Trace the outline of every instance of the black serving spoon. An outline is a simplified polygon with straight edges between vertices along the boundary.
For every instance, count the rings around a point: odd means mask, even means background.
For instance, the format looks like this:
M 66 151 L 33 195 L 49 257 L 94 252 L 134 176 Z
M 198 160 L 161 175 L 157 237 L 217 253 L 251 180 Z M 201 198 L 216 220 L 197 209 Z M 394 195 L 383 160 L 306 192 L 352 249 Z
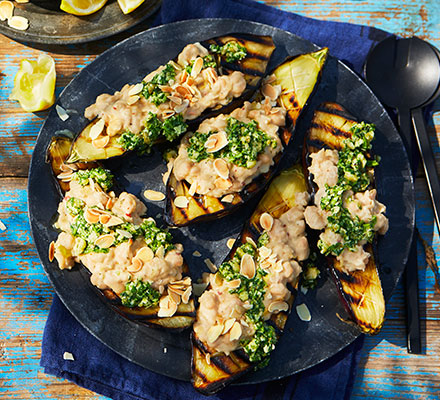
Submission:
M 398 110 L 400 131 L 406 146 L 414 174 L 417 164 L 417 154 L 414 150 L 416 143 L 419 149 L 431 197 L 437 227 L 440 232 L 440 185 L 434 157 L 422 112 L 422 108 L 435 100 L 440 93 L 440 61 L 436 49 L 426 42 L 415 37 L 407 39 L 398 39 L 394 36 L 381 41 L 369 54 L 365 67 L 365 76 L 368 84 L 383 103 Z M 408 352 L 419 354 L 421 350 L 418 293 L 418 280 L 416 242 L 416 237 L 414 237 L 405 273 L 405 287 L 407 306 L 407 320 Z

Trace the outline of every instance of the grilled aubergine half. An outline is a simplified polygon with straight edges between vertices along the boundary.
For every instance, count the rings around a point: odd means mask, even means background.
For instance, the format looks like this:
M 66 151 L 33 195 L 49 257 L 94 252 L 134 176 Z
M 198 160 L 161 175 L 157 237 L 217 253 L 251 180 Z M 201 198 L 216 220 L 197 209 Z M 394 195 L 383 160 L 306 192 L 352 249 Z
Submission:
M 276 105 L 286 110 L 286 124 L 278 129 L 278 135 L 281 141 L 281 151 L 274 156 L 272 165 L 258 175 L 240 191 L 232 192 L 228 195 L 222 196 L 212 193 L 201 194 L 193 191 L 190 184 L 186 179 L 176 178 L 175 166 L 171 171 L 167 184 L 167 192 L 166 215 L 168 224 L 176 226 L 182 226 L 221 217 L 234 211 L 266 187 L 272 177 L 281 158 L 283 149 L 288 145 L 294 131 L 297 120 L 319 83 L 322 72 L 328 53 L 328 49 L 324 48 L 312 53 L 302 54 L 289 58 L 275 69 L 265 82 L 263 86 L 257 99 L 263 98 L 268 99 L 269 91 L 264 87 L 269 86 L 278 89 Z M 186 198 L 186 206 L 178 205 L 175 202 L 177 198 Z M 227 145 L 226 150 L 233 153 L 233 145 Z M 227 133 L 229 141 L 234 133 Z M 183 141 L 187 140 L 185 135 Z
M 208 40 L 187 46 L 181 54 L 167 64 L 165 69 L 155 71 L 149 75 L 139 84 L 125 87 L 118 93 L 117 102 L 114 106 L 119 108 L 124 107 L 130 112 L 130 106 L 134 109 L 133 113 L 144 115 L 144 120 L 130 125 L 135 132 L 114 128 L 108 129 L 108 119 L 104 122 L 98 111 L 86 116 L 90 119 L 97 116 L 76 138 L 72 146 L 67 162 L 103 160 L 122 155 L 131 149 L 142 153 L 147 151 L 156 143 L 175 140 L 188 129 L 188 124 L 195 124 L 202 119 L 234 108 L 254 94 L 264 75 L 275 46 L 271 37 L 237 33 Z M 227 98 L 213 99 L 209 106 L 200 114 L 189 113 L 185 107 L 204 100 L 198 89 L 209 87 L 214 84 L 219 77 L 232 75 L 237 71 L 242 73 L 242 79 L 233 81 L 231 86 L 242 87 L 241 93 L 236 93 L 233 87 Z M 187 64 L 190 56 L 181 56 L 188 46 L 201 46 L 206 50 Z M 148 112 L 147 101 L 157 106 L 152 115 Z M 202 77 L 205 79 L 201 82 L 196 81 Z M 203 74 L 209 69 L 211 73 Z
M 290 292 L 290 297 L 277 312 L 273 313 L 267 321 L 259 320 L 259 332 L 266 332 L 263 336 L 254 335 L 253 338 L 239 341 L 239 347 L 228 354 L 217 350 L 210 345 L 208 340 L 202 341 L 196 332 L 201 317 L 199 309 L 192 335 L 192 383 L 197 390 L 206 395 L 213 394 L 258 365 L 263 366 L 269 359 L 269 354 L 273 349 L 277 340 L 283 331 L 291 307 L 294 299 L 294 294 Z M 217 273 L 210 275 L 208 291 L 219 281 L 232 286 L 240 299 L 245 299 L 247 295 L 240 288 L 257 287 L 264 290 L 265 284 L 259 285 L 258 280 L 262 270 L 258 265 L 254 280 L 240 274 L 248 274 L 243 268 L 243 259 L 250 248 L 260 248 L 260 255 L 267 237 L 263 226 L 270 230 L 267 223 L 274 219 L 279 217 L 297 205 L 297 194 L 302 193 L 307 196 L 307 186 L 300 165 L 283 172 L 273 180 L 249 221 L 245 226 L 239 238 Z M 212 334 L 216 336 L 230 335 L 229 340 L 236 330 L 240 320 L 228 319 L 220 327 L 220 332 L 214 333 L 218 325 L 211 326 L 208 331 L 208 337 Z M 237 278 L 231 275 L 231 268 L 241 275 L 240 284 L 237 289 Z M 297 275 L 290 283 L 292 290 L 297 288 L 299 279 Z M 206 290 L 200 299 L 201 308 L 206 299 L 202 298 L 207 294 Z M 252 309 L 258 309 L 255 305 Z
M 371 243 L 367 243 L 363 249 L 370 254 L 365 270 L 358 270 L 348 273 L 343 270 L 341 263 L 333 254 L 326 257 L 328 267 L 335 282 L 344 305 L 350 316 L 363 333 L 372 334 L 378 333 L 383 325 L 385 312 L 385 303 L 380 279 L 378 271 L 378 262 L 375 248 L 376 234 Z M 317 187 L 308 169 L 310 165 L 310 154 L 317 152 L 322 148 L 340 150 L 345 147 L 344 140 L 352 138 L 354 128 L 358 123 L 341 105 L 329 102 L 321 104 L 316 111 L 305 139 L 304 152 L 304 171 L 308 179 L 309 189 L 312 194 L 316 193 Z M 371 179 L 368 189 L 373 189 L 374 179 Z M 369 173 L 374 174 L 373 168 Z
M 195 306 L 192 294 L 187 303 L 180 302 L 175 313 L 170 317 L 158 317 L 159 305 L 148 307 L 130 307 L 123 305 L 120 297 L 112 289 L 99 290 L 111 303 L 114 308 L 123 315 L 128 318 L 153 327 L 158 327 L 176 330 L 181 330 L 190 327 L 193 323 L 195 316 Z M 61 197 L 69 190 L 72 170 L 80 170 L 84 171 L 99 167 L 98 163 L 83 163 L 65 164 L 66 160 L 69 155 L 72 142 L 71 138 L 63 136 L 57 136 L 52 139 L 48 147 L 46 157 L 47 161 L 50 165 L 54 177 Z M 188 286 L 188 280 L 190 285 L 189 270 L 185 260 L 182 267 L 184 278 L 182 283 L 174 285 L 177 292 L 181 294 Z

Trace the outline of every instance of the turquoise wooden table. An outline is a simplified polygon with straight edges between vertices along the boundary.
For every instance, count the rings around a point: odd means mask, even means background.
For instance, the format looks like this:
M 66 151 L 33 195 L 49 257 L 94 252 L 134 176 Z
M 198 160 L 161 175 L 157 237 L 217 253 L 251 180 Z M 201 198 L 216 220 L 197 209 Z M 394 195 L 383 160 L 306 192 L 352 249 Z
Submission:
M 147 21 L 134 30 L 111 39 L 87 45 L 66 47 L 44 46 L 33 47 L 16 42 L 0 35 L 0 217 L 7 229 L 0 232 L 0 399 L 65 399 L 69 398 L 95 400 L 105 398 L 68 382 L 44 374 L 39 366 L 42 334 L 53 292 L 40 264 L 30 236 L 27 214 L 26 193 L 28 167 L 35 140 L 47 112 L 28 114 L 8 99 L 20 60 L 24 58 L 35 58 L 43 51 L 52 55 L 57 63 L 57 95 L 79 70 L 112 44 L 133 33 L 146 29 L 151 22 Z M 401 283 L 387 306 L 387 320 L 380 334 L 366 339 L 352 397 L 352 399 L 440 399 L 440 289 L 435 280 L 436 268 L 429 268 L 419 244 L 419 281 L 424 355 L 408 355 L 406 347 L 404 297 Z M 407 37 L 415 34 L 440 48 L 440 0 L 266 0 L 267 4 L 311 17 L 370 25 Z M 440 256 L 440 241 L 433 220 L 429 197 L 423 175 L 419 172 L 416 181 L 417 225 L 422 238 L 434 248 L 438 263 Z M 435 114 L 429 126 L 434 151 L 440 165 L 440 149 L 438 143 L 440 135 L 440 114 Z M 440 110 L 440 101 L 434 109 Z

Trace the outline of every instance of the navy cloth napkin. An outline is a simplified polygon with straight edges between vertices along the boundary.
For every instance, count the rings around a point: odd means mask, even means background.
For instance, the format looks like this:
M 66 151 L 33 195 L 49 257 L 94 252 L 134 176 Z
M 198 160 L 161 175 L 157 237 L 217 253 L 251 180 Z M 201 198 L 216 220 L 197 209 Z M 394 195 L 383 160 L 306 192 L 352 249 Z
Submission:
M 198 399 L 206 398 L 194 390 L 190 384 L 161 376 L 136 365 L 119 356 L 92 336 L 74 319 L 55 295 L 43 335 L 41 365 L 46 373 L 71 380 L 77 384 L 114 399 L 128 400 L 141 399 L 155 400 Z M 342 60 L 360 75 L 367 54 L 375 44 L 390 34 L 374 28 L 344 23 L 315 20 L 279 10 L 250 0 L 164 0 L 160 11 L 156 18 L 155 25 L 163 24 L 185 19 L 222 17 L 251 20 L 271 25 L 289 31 L 313 42 L 320 46 L 328 46 L 332 55 Z M 281 380 L 264 384 L 229 387 L 211 398 L 222 400 L 280 399 L 309 400 L 329 400 L 348 399 L 352 390 L 355 373 L 363 341 L 362 336 L 351 345 L 328 360 L 303 372 Z M 74 360 L 65 360 L 63 356 L 64 352 L 72 353 Z

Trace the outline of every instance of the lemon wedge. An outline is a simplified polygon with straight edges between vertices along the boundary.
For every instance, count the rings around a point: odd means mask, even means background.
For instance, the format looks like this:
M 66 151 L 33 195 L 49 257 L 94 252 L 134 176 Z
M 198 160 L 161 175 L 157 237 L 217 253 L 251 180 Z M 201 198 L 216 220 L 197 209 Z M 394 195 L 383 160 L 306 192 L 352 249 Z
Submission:
M 123 13 L 126 14 L 130 13 L 133 11 L 143 3 L 144 3 L 145 0 L 118 0 L 118 3 Z
M 89 15 L 96 12 L 102 8 L 106 4 L 107 0 L 62 0 L 60 7 L 60 9 L 70 14 L 78 15 L 80 16 Z
M 25 111 L 31 112 L 40 111 L 49 108 L 55 102 L 55 86 L 56 78 L 55 63 L 52 57 L 45 54 L 41 54 L 36 61 L 24 59 L 21 63 L 20 68 L 14 79 L 14 87 L 10 96 L 10 100 L 17 100 Z

